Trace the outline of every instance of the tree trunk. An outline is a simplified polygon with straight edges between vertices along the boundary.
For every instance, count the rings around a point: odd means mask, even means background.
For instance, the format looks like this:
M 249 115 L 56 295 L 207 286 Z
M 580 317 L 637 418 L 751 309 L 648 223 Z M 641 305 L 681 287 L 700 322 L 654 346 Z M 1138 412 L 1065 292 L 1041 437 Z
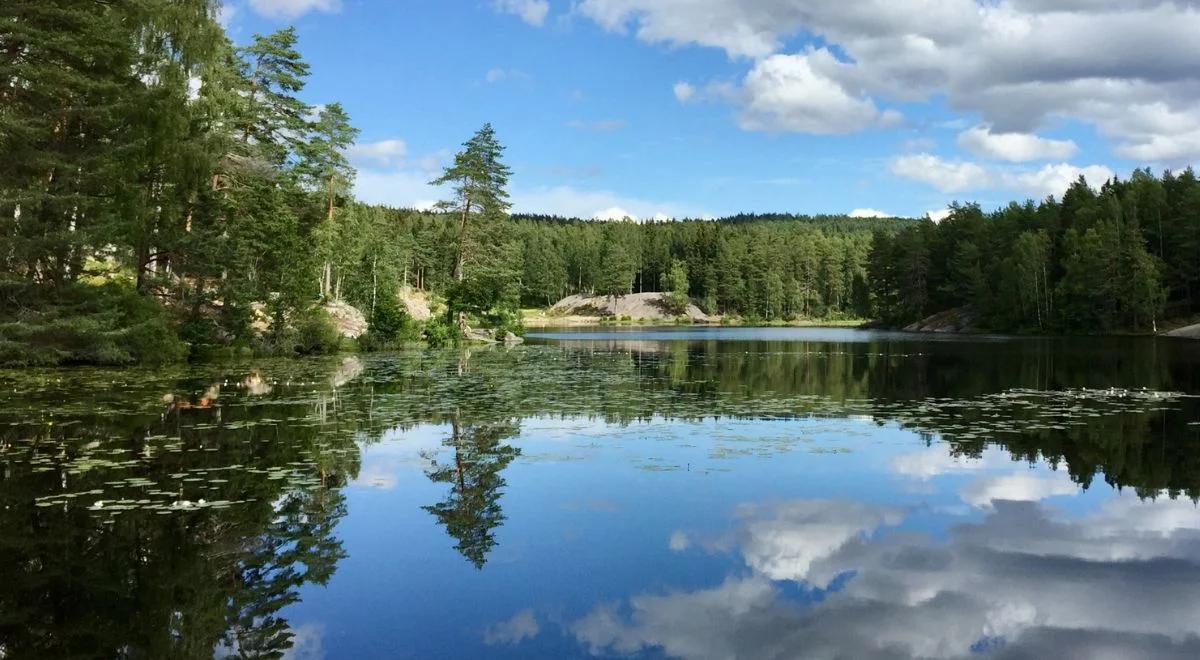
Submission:
M 463 281 L 464 277 L 463 269 L 465 258 L 465 244 L 467 235 L 469 215 L 471 200 L 467 198 L 464 204 L 461 217 L 459 237 L 456 260 L 453 273 L 454 279 L 459 282 Z
M 335 175 L 331 175 L 329 178 L 328 190 L 329 194 L 328 206 L 327 221 L 332 222 L 334 217 L 335 205 Z

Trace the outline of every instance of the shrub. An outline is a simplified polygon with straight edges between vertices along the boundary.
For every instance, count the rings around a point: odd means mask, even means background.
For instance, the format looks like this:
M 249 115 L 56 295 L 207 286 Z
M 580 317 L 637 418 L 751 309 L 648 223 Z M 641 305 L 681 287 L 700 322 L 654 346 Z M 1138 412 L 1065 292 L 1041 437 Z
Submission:
M 335 324 L 326 311 L 315 306 L 301 314 L 295 325 L 295 336 L 293 341 L 295 352 L 301 355 L 335 354 L 341 347 L 341 335 Z
M 78 283 L 58 286 L 39 285 L 9 280 L 0 283 L 0 364 L 11 366 L 45 366 L 67 364 L 124 365 L 136 363 L 164 363 L 182 360 L 187 356 L 187 345 L 177 335 L 171 315 L 158 301 L 138 294 L 129 283 L 111 282 L 100 285 Z
M 388 350 L 409 342 L 419 341 L 420 337 L 419 328 L 394 297 L 385 295 L 377 301 L 369 322 L 368 332 L 359 339 L 359 347 L 366 351 Z
M 424 333 L 427 343 L 432 347 L 442 347 L 454 345 L 461 339 L 461 334 L 458 327 L 443 316 L 432 317 L 425 325 Z
M 494 330 L 495 338 L 502 340 L 509 331 L 516 336 L 523 337 L 525 333 L 525 328 L 523 322 L 523 316 L 520 310 L 516 309 L 502 308 L 491 311 L 484 319 L 486 326 Z

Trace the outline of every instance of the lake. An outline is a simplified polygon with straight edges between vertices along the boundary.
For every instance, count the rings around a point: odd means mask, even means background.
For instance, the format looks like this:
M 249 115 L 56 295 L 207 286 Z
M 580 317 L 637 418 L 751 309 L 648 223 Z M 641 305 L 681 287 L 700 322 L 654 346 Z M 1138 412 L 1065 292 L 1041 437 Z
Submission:
M 933 336 L 836 329 L 582 329 L 531 334 L 526 346 L 142 369 L 0 372 L 0 658 L 348 658 L 1117 658 L 1200 658 L 1200 342 L 1143 338 L 1024 338 Z

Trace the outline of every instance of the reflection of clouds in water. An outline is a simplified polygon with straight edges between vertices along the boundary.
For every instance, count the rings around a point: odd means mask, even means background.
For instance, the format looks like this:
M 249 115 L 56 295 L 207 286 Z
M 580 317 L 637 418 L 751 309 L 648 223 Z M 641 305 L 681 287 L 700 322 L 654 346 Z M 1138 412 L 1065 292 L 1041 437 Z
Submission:
M 384 433 L 379 442 L 364 446 L 361 456 L 362 466 L 357 477 L 348 485 L 353 488 L 373 488 L 385 490 L 393 490 L 406 471 L 422 471 L 429 463 L 429 458 L 446 449 L 443 443 L 452 433 L 450 425 L 421 425 L 408 429 L 393 429 Z
M 942 446 L 935 446 L 920 451 L 897 455 L 891 459 L 890 468 L 893 473 L 902 476 L 925 481 L 941 475 L 984 470 L 1012 464 L 1010 460 L 1004 452 L 993 450 L 985 451 L 981 458 L 954 456 Z
M 669 539 L 668 544 L 669 549 L 676 552 L 681 552 L 687 550 L 691 545 L 691 540 L 685 532 L 676 530 L 678 531 L 673 532 Z
M 350 483 L 350 487 L 363 488 L 370 488 L 382 490 L 394 490 L 399 482 L 396 472 L 405 466 L 401 463 L 377 461 L 371 463 L 367 468 L 360 470 L 356 478 Z
M 1001 473 L 993 475 L 980 474 L 960 490 L 961 501 L 977 508 L 988 508 L 997 500 L 1034 502 L 1057 496 L 1077 495 L 1081 488 L 1073 482 L 1065 470 L 1012 472 L 1013 461 L 1008 453 L 999 449 L 988 449 L 978 458 L 951 455 L 944 447 L 932 447 L 919 451 L 895 456 L 890 463 L 891 472 L 923 483 L 944 475 L 992 472 Z
M 323 647 L 324 625 L 317 623 L 308 623 L 294 629 L 293 646 L 283 654 L 284 660 L 320 660 L 326 657 L 326 653 Z
M 516 614 L 508 620 L 488 627 L 484 632 L 484 641 L 488 646 L 503 644 L 513 645 L 518 644 L 527 639 L 532 639 L 540 633 L 540 627 L 532 610 L 526 609 Z
M 790 502 L 774 508 L 754 507 L 755 515 L 742 517 L 739 548 L 754 575 L 730 578 L 712 589 L 631 597 L 627 614 L 615 604 L 601 605 L 570 627 L 576 638 L 595 652 L 633 653 L 659 647 L 667 656 L 694 659 L 741 657 L 770 658 L 817 657 L 969 657 L 987 649 L 992 657 L 1200 657 L 1200 516 L 1191 502 L 1145 502 L 1117 495 L 1097 511 L 1079 519 L 1055 519 L 1038 503 L 997 501 L 982 522 L 954 526 L 946 543 L 908 533 L 867 540 L 872 526 L 891 524 L 897 514 L 889 508 L 845 503 Z M 842 587 L 811 606 L 792 601 L 770 580 L 807 574 L 810 586 L 821 588 L 850 569 L 856 572 Z M 833 522 L 839 510 L 850 517 L 840 526 Z
M 975 507 L 984 508 L 991 507 L 994 501 L 1012 501 L 1035 502 L 1055 496 L 1075 495 L 1081 490 L 1065 472 L 1051 472 L 1045 474 L 1026 472 L 976 479 L 962 489 L 960 495 L 963 501 Z
M 813 563 L 834 553 L 848 543 L 883 525 L 895 525 L 903 518 L 900 510 L 844 501 L 803 500 L 784 503 L 770 507 L 751 505 L 739 507 L 738 515 L 742 520 L 741 552 L 747 564 L 761 574 L 773 580 L 805 580 Z

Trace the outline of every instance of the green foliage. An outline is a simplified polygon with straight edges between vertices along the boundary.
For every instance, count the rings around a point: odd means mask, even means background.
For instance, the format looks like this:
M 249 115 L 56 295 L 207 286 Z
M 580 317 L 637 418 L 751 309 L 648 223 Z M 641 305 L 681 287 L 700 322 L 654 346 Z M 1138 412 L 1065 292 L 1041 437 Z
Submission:
M 378 299 L 375 309 L 370 318 L 368 332 L 359 339 L 359 347 L 364 350 L 375 351 L 393 349 L 407 343 L 420 341 L 420 328 L 403 309 L 395 296 L 385 294 Z
M 494 236 L 488 236 L 486 231 L 472 231 L 471 222 L 474 214 L 484 221 L 498 222 L 506 219 L 510 205 L 506 187 L 512 171 L 502 162 L 504 147 L 500 145 L 491 124 L 485 124 L 463 147 L 456 155 L 454 163 L 447 167 L 441 176 L 429 183 L 436 186 L 451 185 L 454 193 L 453 199 L 440 202 L 438 208 L 460 217 L 453 274 L 455 280 L 464 280 L 467 263 L 474 258 L 480 249 L 490 244 Z
M 670 313 L 677 315 L 684 314 L 690 303 L 688 273 L 686 264 L 678 260 L 673 262 L 665 280 L 667 290 L 664 299 Z
M 341 336 L 336 325 L 325 310 L 318 307 L 313 307 L 302 314 L 295 324 L 293 344 L 295 352 L 300 355 L 315 355 L 336 353 L 341 347 Z
M 177 361 L 187 356 L 187 345 L 178 338 L 168 312 L 157 301 L 139 296 L 130 286 L 115 283 L 98 286 L 73 284 L 47 288 L 18 281 L 0 280 L 0 366 L 44 366 L 78 364 L 126 365 L 136 363 L 163 363 Z
M 424 337 L 429 346 L 436 348 L 451 346 L 456 344 L 462 339 L 462 335 L 457 325 L 442 317 L 432 317 L 424 326 Z
M 1110 180 L 1097 193 L 1080 178 L 1059 201 L 1051 198 L 1039 203 L 1012 204 L 986 216 L 977 206 L 956 206 L 942 224 L 922 223 L 892 235 L 877 235 L 869 259 L 871 296 L 877 317 L 896 325 L 906 324 L 938 311 L 961 306 L 974 309 L 987 327 L 997 330 L 1078 333 L 1088 334 L 1125 331 L 1151 332 L 1165 313 L 1187 314 L 1200 307 L 1200 292 L 1190 284 L 1200 269 L 1194 251 L 1188 259 L 1178 245 L 1198 246 L 1196 217 L 1188 200 L 1200 202 L 1200 184 L 1189 169 L 1178 177 L 1168 172 L 1159 180 L 1140 170 L 1128 181 Z

